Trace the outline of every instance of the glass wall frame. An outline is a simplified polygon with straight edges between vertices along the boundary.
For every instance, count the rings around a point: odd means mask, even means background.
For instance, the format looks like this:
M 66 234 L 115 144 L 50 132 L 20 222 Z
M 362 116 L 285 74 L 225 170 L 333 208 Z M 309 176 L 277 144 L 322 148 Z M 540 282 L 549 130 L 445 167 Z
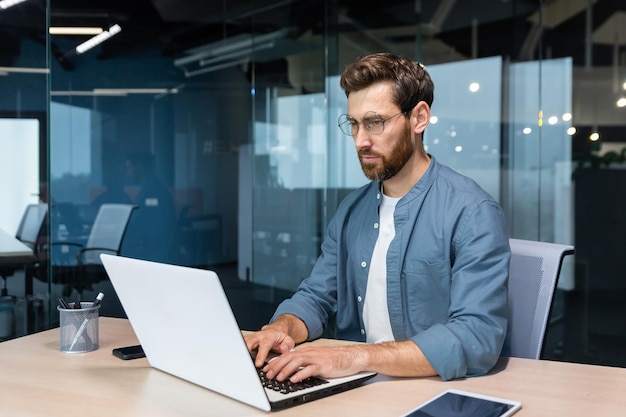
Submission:
M 2 251 L 0 262 L 2 293 L 0 297 L 0 341 L 42 330 L 49 326 L 50 303 L 47 282 L 48 249 L 49 233 L 46 213 L 49 206 L 48 168 L 49 164 L 48 131 L 48 109 L 49 75 L 47 24 L 48 17 L 46 3 L 42 1 L 0 8 L 0 124 L 0 192 L 2 199 L 0 206 L 0 228 Z

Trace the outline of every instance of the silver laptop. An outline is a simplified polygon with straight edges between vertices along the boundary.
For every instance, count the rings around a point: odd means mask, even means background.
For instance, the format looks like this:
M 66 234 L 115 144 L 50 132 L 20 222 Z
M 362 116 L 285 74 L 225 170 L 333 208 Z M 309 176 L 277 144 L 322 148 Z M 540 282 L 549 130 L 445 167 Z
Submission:
M 217 274 L 213 271 L 191 268 L 102 254 L 101 258 L 108 275 L 150 364 L 155 368 L 247 404 L 266 411 L 280 409 L 307 402 L 354 388 L 376 374 L 371 372 L 358 374 L 350 377 L 315 380 L 316 385 L 293 391 L 289 388 L 283 390 L 265 387 L 251 357 Z

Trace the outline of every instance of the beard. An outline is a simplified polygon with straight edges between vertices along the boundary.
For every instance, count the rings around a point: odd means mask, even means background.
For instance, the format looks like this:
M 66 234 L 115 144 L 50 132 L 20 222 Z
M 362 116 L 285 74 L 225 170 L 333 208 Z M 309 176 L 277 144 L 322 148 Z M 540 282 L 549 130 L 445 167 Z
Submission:
M 397 174 L 406 164 L 410 159 L 414 153 L 412 139 L 408 125 L 402 135 L 388 154 L 385 155 L 372 152 L 370 148 L 363 148 L 358 151 L 359 160 L 363 171 L 365 175 L 368 179 L 382 182 L 391 178 Z M 364 163 L 362 157 L 364 156 L 376 156 L 380 158 L 376 163 Z

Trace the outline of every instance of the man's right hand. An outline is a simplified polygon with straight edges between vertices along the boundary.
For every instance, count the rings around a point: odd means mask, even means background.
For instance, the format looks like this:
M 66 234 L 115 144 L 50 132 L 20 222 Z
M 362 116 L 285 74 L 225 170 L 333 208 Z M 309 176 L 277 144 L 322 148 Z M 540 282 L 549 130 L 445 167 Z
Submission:
M 252 352 L 256 351 L 255 364 L 256 367 L 262 367 L 266 361 L 270 352 L 276 352 L 281 354 L 292 350 L 295 346 L 295 342 L 288 334 L 281 330 L 276 330 L 272 328 L 272 325 L 267 325 L 262 328 L 262 330 L 249 334 L 245 336 L 245 341 L 249 351 Z
M 269 353 L 273 351 L 280 354 L 287 352 L 293 349 L 297 343 L 305 341 L 308 336 L 308 331 L 305 324 L 296 316 L 289 314 L 285 314 L 276 318 L 275 321 L 262 327 L 260 331 L 246 335 L 245 340 L 247 347 L 250 352 L 256 351 L 255 365 L 260 368 L 267 360 Z

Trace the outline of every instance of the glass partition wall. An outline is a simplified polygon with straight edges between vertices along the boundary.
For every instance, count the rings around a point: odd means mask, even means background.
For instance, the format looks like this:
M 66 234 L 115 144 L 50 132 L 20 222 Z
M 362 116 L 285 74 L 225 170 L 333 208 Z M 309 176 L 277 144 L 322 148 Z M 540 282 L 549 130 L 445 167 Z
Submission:
M 360 55 L 382 51 L 402 54 L 424 63 L 436 85 L 431 121 L 425 135 L 425 148 L 441 162 L 477 180 L 504 207 L 511 237 L 574 244 L 577 254 L 567 259 L 560 278 L 545 355 L 552 359 L 624 365 L 614 345 L 626 338 L 621 323 L 626 288 L 616 261 L 624 248 L 621 187 L 624 158 L 624 108 L 615 104 L 624 96 L 626 35 L 621 6 L 612 0 L 550 2 L 530 0 L 390 1 L 364 8 L 361 2 L 338 0 L 205 2 L 197 1 L 73 2 L 69 0 L 27 0 L 0 11 L 0 38 L 6 46 L 0 52 L 0 136 L 1 184 L 4 194 L 0 229 L 14 235 L 26 205 L 43 203 L 47 208 L 42 261 L 8 279 L 0 310 L 0 339 L 58 325 L 56 298 L 90 299 L 103 290 L 102 315 L 125 316 L 100 265 L 91 265 L 83 255 L 97 237 L 99 212 L 105 204 L 129 204 L 135 206 L 122 238 L 112 242 L 110 250 L 122 255 L 218 271 L 241 327 L 253 329 L 267 322 L 277 304 L 292 293 L 308 274 L 319 253 L 326 226 L 343 196 L 366 182 L 357 160 L 352 139 L 341 134 L 335 122 L 348 103 L 338 84 L 342 69 Z M 66 34 L 55 27 L 98 28 L 102 33 Z M 103 41 L 90 48 L 80 45 L 94 36 Z
M 46 6 L 37 2 L 9 8 L 11 2 L 0 2 L 0 196 L 0 277 L 0 341 L 46 328 L 49 308 L 49 302 L 46 276 L 48 232 L 46 218 L 46 209 L 49 201 L 48 164 L 48 105 L 49 75 Z M 44 289 L 35 288 L 33 282 L 41 283 Z

